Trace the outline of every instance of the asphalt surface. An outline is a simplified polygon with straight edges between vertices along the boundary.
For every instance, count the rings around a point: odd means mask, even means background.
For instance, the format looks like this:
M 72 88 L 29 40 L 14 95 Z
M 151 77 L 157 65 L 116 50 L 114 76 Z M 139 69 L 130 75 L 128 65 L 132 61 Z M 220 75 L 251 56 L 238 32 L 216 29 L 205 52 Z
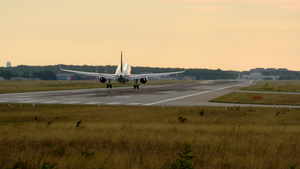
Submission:
M 212 80 L 210 81 L 206 81 L 194 84 L 186 84 L 151 86 L 140 86 L 140 89 L 133 89 L 133 87 L 122 87 L 109 89 L 103 88 L 89 89 L 71 90 L 36 92 L 24 93 L 4 94 L 0 94 L 0 103 L 38 104 L 71 104 L 94 105 L 136 105 L 151 106 L 155 105 L 162 106 L 232 106 L 247 106 L 270 107 L 274 107 L 274 105 L 261 105 L 239 104 L 217 103 L 208 102 L 213 99 L 238 90 L 241 88 L 251 85 L 251 81 L 227 80 Z M 279 107 L 300 107 L 298 106 L 276 106 Z

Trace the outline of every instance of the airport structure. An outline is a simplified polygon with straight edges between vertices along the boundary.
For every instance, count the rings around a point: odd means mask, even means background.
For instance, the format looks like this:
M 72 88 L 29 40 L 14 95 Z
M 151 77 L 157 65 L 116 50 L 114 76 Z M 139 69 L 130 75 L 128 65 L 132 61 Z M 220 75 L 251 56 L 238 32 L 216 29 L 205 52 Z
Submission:
M 76 80 L 76 76 L 72 75 L 74 74 L 62 73 L 58 73 L 57 75 L 56 73 L 57 80 Z
M 11 62 L 7 62 L 6 65 L 6 67 L 11 67 Z
M 261 80 L 277 80 L 281 77 L 279 76 L 268 76 L 264 75 L 261 73 L 250 73 L 250 75 L 242 75 L 241 77 L 242 79 L 246 79 Z
M 263 68 L 254 68 L 256 69 L 251 69 L 250 72 L 255 73 L 260 73 L 266 71 L 290 71 L 286 68 L 277 68 L 279 69 L 273 68 L 265 68 L 267 69 Z
M 40 78 L 30 78 L 16 77 L 11 77 L 10 80 L 15 81 L 38 81 L 42 79 Z

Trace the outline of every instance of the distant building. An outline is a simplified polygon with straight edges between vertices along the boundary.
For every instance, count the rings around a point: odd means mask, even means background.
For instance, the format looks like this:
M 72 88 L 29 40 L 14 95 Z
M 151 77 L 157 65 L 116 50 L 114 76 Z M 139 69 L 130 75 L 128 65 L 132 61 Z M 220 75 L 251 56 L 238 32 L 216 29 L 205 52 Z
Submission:
M 290 71 L 286 68 L 277 68 L 279 69 L 273 68 L 266 68 L 268 69 L 260 68 L 256 68 L 254 69 L 250 69 L 250 72 L 255 73 L 260 73 L 264 71 Z
M 186 76 L 182 79 L 187 80 L 196 80 L 198 78 L 195 76 Z
M 0 80 L 6 80 L 2 77 L 0 77 Z
M 11 77 L 10 80 L 17 81 L 38 81 L 42 79 L 39 78 L 30 78 L 16 77 Z
M 7 62 L 6 65 L 6 67 L 11 67 L 11 62 Z
M 279 76 L 266 76 L 261 73 L 250 73 L 250 75 L 242 75 L 241 79 L 242 77 L 242 79 L 246 79 L 261 80 L 277 80 L 281 77 Z
M 97 79 L 97 77 L 84 75 L 80 75 L 80 80 L 92 80 Z M 73 80 L 77 80 L 75 79 L 70 79 Z M 74 77 L 75 77 L 75 76 L 74 75 Z
M 56 73 L 57 80 L 76 80 L 76 76 L 72 75 L 74 74 L 62 73 L 58 73 L 57 75 Z

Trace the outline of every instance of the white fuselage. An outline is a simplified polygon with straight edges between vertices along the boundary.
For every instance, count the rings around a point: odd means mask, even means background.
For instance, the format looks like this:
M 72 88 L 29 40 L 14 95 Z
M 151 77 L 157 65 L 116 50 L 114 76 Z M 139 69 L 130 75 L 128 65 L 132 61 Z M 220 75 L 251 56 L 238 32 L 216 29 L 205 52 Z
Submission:
M 119 82 L 124 84 L 125 83 L 129 81 L 127 77 L 131 74 L 131 69 L 130 65 L 126 63 L 122 63 L 122 68 L 121 65 L 118 65 L 118 66 L 115 73 L 116 79 Z

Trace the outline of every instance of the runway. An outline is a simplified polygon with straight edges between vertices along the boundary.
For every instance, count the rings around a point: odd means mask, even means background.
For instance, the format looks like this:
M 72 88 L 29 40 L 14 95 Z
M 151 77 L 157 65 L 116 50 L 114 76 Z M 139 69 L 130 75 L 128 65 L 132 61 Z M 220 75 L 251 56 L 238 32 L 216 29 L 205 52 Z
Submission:
M 0 103 L 31 103 L 54 104 L 86 104 L 97 105 L 101 104 L 110 105 L 143 105 L 147 106 L 154 105 L 177 105 L 186 106 L 184 105 L 192 106 L 213 104 L 208 102 L 208 101 L 212 99 L 228 93 L 241 87 L 249 85 L 249 82 L 241 81 L 206 81 L 201 83 L 186 85 L 172 85 L 150 86 L 141 86 L 141 88 L 137 90 L 132 89 L 132 87 L 122 87 L 109 89 L 103 88 L 90 89 L 72 90 L 37 92 L 24 93 L 4 94 L 0 94 Z
M 103 88 L 90 89 L 70 90 L 35 92 L 25 93 L 3 94 L 0 95 L 0 103 L 36 104 L 71 104 L 94 105 L 122 105 L 161 106 L 252 106 L 254 105 L 238 104 L 216 103 L 209 102 L 210 100 L 232 92 L 237 91 L 241 88 L 251 85 L 251 81 L 231 80 L 212 80 L 194 84 L 179 84 L 171 85 L 149 86 L 140 86 L 141 89 L 135 90 L 131 87 L 122 87 L 109 89 Z M 258 106 L 266 106 L 264 105 L 255 105 Z

